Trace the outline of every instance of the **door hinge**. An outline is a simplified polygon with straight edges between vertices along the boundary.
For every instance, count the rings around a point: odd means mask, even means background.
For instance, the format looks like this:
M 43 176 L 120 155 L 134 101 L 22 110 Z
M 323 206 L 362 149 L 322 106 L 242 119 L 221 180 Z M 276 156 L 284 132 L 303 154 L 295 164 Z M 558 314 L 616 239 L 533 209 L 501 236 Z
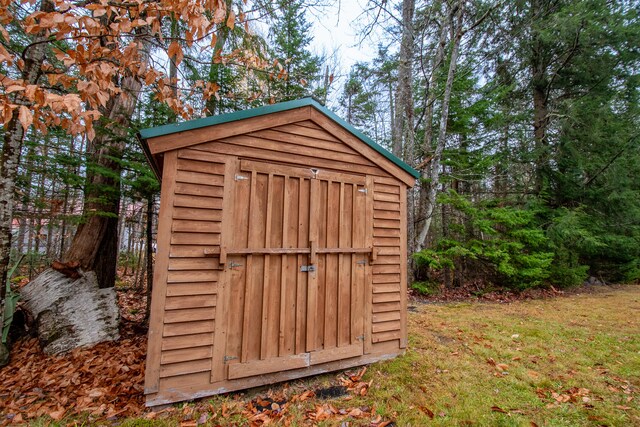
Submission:
M 224 363 L 226 363 L 231 360 L 235 360 L 239 358 L 236 356 L 224 356 Z
M 245 176 L 237 174 L 235 176 L 235 180 L 237 181 L 244 180 L 248 180 L 249 178 Z
M 231 268 L 237 267 L 241 267 L 244 265 L 240 263 L 237 263 L 232 261 L 227 265 Z
M 315 272 L 316 270 L 316 266 L 314 265 L 303 265 L 300 267 L 300 271 L 303 272 Z
M 367 194 L 368 192 L 367 188 L 366 187 L 364 188 L 358 189 L 358 193 L 359 192 Z

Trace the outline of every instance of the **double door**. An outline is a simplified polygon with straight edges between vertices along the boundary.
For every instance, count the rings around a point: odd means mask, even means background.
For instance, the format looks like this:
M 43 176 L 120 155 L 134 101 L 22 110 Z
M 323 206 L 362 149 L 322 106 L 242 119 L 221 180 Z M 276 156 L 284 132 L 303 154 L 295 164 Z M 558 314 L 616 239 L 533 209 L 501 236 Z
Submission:
M 233 169 L 230 193 L 233 206 L 223 226 L 223 242 L 219 259 L 224 268 L 221 286 L 225 293 L 227 305 L 216 316 L 216 334 L 213 353 L 224 351 L 224 366 L 214 369 L 212 381 L 230 380 L 300 368 L 363 355 L 365 284 L 371 247 L 366 246 L 366 211 L 368 195 L 364 176 L 243 160 L 230 165 Z

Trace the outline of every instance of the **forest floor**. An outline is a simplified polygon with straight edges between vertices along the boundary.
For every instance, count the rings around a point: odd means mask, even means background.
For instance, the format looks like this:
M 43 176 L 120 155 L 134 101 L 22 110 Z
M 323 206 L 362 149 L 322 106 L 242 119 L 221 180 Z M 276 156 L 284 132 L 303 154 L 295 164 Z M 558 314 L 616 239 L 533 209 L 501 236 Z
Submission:
M 527 299 L 489 296 L 451 302 L 411 299 L 409 317 L 409 346 L 404 356 L 354 371 L 336 373 L 173 406 L 151 413 L 143 407 L 143 373 L 146 342 L 144 334 L 130 322 L 125 322 L 121 340 L 55 357 L 40 355 L 36 339 L 23 339 L 13 346 L 11 364 L 0 370 L 0 424 L 61 425 L 181 426 L 216 425 L 338 425 L 383 427 L 392 425 L 581 426 L 640 426 L 640 286 L 601 286 L 578 289 L 568 293 L 555 292 L 530 295 Z M 137 321 L 144 306 L 133 292 L 121 292 L 122 314 Z

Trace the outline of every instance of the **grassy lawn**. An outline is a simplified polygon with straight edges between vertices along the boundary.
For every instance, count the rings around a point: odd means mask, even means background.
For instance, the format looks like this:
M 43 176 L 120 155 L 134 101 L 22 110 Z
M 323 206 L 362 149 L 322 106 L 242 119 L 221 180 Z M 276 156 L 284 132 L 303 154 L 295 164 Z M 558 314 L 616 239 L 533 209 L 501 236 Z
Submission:
M 166 425 L 249 425 L 252 408 L 256 422 L 268 420 L 274 425 L 328 425 L 404 426 L 441 425 L 532 426 L 640 426 L 640 285 L 615 288 L 603 288 L 593 293 L 505 304 L 487 303 L 414 304 L 409 317 L 410 343 L 405 356 L 370 366 L 365 375 L 354 383 L 355 389 L 345 396 L 332 399 L 320 399 L 304 391 L 340 384 L 336 373 L 278 386 L 176 406 L 162 412 L 124 421 L 123 426 Z M 265 412 L 255 411 L 256 402 L 263 406 L 286 398 L 288 402 L 273 406 L 278 410 Z M 370 384 L 367 393 L 361 397 L 362 386 Z

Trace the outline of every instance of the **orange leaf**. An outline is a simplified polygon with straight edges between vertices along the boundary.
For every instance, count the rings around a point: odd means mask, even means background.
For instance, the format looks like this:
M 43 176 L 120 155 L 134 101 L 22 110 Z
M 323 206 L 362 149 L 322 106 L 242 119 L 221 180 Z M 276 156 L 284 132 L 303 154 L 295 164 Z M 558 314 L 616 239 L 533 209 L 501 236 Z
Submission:
M 508 412 L 501 408 L 497 406 L 493 406 L 492 405 L 491 410 L 495 412 L 506 413 L 504 414 L 508 413 Z
M 18 119 L 20 122 L 22 126 L 25 131 L 30 127 L 33 122 L 33 117 L 31 111 L 25 106 L 20 106 L 19 111 Z
M 8 94 L 14 92 L 20 91 L 24 91 L 25 89 L 25 87 L 21 85 L 11 85 L 6 88 L 5 93 Z
M 170 45 L 167 53 L 169 57 L 169 58 L 173 59 L 177 67 L 178 64 L 179 65 L 183 58 L 183 54 L 182 49 L 180 45 L 177 41 L 173 41 Z
M 233 30 L 235 26 L 235 14 L 232 9 L 229 13 L 226 23 L 227 27 Z

